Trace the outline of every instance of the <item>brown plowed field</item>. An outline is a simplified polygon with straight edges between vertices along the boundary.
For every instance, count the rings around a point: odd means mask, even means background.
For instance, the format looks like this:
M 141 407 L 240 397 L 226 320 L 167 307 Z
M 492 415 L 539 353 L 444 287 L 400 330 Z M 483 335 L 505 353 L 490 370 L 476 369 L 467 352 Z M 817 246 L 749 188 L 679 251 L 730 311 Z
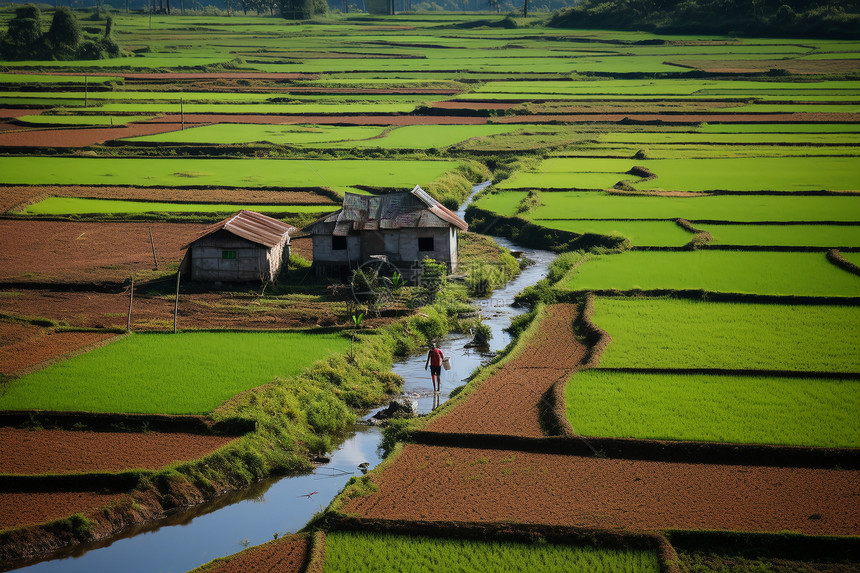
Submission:
M 788 530 L 813 535 L 860 535 L 860 471 L 668 463 L 531 453 L 520 451 L 440 447 L 411 444 L 407 446 L 393 464 L 372 478 L 380 487 L 377 493 L 346 501 L 343 511 L 370 518 L 442 521 L 519 522 L 630 530 L 692 529 L 773 532 Z
M 125 494 L 105 494 L 93 492 L 5 492 L 0 494 L 0 529 L 36 524 L 66 518 L 76 513 L 86 513 L 122 498 Z
M 181 292 L 179 303 L 178 328 L 183 329 L 203 328 L 208 329 L 259 329 L 263 330 L 323 326 L 348 326 L 351 322 L 342 305 L 338 306 L 322 298 L 304 298 L 275 305 L 259 300 L 250 287 L 247 292 Z M 29 289 L 6 291 L 6 296 L 0 296 L 0 313 L 44 317 L 78 327 L 103 328 L 126 328 L 129 297 L 127 292 L 112 293 L 106 292 Z M 174 302 L 172 294 L 163 296 L 146 294 L 146 286 L 139 289 L 136 284 L 132 315 L 132 331 L 161 331 L 172 330 Z M 391 322 L 391 317 L 372 318 L 363 321 L 374 327 Z M 39 339 L 34 339 L 33 344 L 40 344 Z M 170 285 L 175 284 L 173 279 L 168 279 Z
M 178 461 L 187 461 L 201 458 L 233 441 L 235 437 L 211 436 L 182 433 L 139 433 L 83 432 L 59 430 L 32 430 L 2 427 L 0 433 L 3 454 L 0 458 L 0 473 L 11 474 L 79 473 L 90 472 L 113 472 L 131 469 L 158 469 Z
M 0 108 L 0 118 L 15 118 L 28 115 L 37 115 L 41 114 L 43 110 L 24 109 L 8 108 Z
M 245 551 L 233 557 L 227 562 L 207 570 L 207 573 L 298 573 L 303 571 L 308 558 L 308 553 L 310 546 L 309 538 L 294 536 L 271 542 Z
M 117 335 L 112 333 L 94 332 L 55 332 L 51 329 L 28 324 L 3 320 L 0 324 L 0 374 L 5 375 L 14 374 L 56 358 L 108 340 Z
M 193 189 L 119 186 L 103 187 L 52 185 L 50 186 L 16 186 L 0 187 L 0 210 L 6 211 L 39 201 L 49 197 L 74 197 L 173 202 L 200 203 L 256 204 L 316 205 L 338 205 L 326 196 L 304 191 L 276 191 L 247 188 L 217 189 Z
M 427 431 L 508 435 L 539 437 L 544 435 L 540 423 L 540 402 L 545 392 L 559 379 L 568 378 L 584 358 L 586 349 L 574 336 L 573 323 L 577 315 L 577 306 L 570 304 L 559 304 L 547 307 L 546 314 L 533 336 L 515 358 L 486 380 L 461 404 L 448 414 L 434 420 L 426 427 Z
M 647 114 L 632 113 L 545 115 L 510 116 L 493 118 L 493 122 L 502 123 L 543 123 L 553 121 L 576 123 L 601 122 L 618 122 L 626 118 L 637 121 L 659 121 L 665 123 L 699 123 L 703 122 L 712 123 L 855 123 L 860 122 L 860 113 L 814 113 L 799 112 L 795 113 L 753 113 L 685 114 Z
M 375 115 L 273 115 L 185 114 L 186 122 L 192 121 L 196 123 L 231 123 L 285 125 L 300 124 L 396 126 L 413 125 L 469 125 L 486 124 L 487 117 L 449 116 Z M 179 115 L 165 115 L 152 121 L 179 122 Z
M 130 123 L 122 126 L 114 127 L 84 128 L 43 128 L 13 131 L 0 133 L 0 146 L 27 147 L 85 147 L 123 138 L 163 133 L 182 129 L 182 123 L 145 123 Z M 196 125 L 186 121 L 185 128 L 192 127 Z
M 196 223 L 125 223 L 6 220 L 0 220 L 0 281 L 75 282 L 101 282 L 126 281 L 132 272 L 151 271 L 154 266 L 149 230 L 151 229 L 160 265 L 179 262 L 184 255 L 183 246 L 196 238 L 208 225 Z

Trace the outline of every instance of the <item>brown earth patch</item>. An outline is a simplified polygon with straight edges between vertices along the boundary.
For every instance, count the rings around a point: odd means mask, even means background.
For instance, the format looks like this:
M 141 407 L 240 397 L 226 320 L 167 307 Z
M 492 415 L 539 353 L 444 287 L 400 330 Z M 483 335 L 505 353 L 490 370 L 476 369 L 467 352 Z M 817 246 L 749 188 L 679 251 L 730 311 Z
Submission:
M 243 291 L 193 292 L 180 292 L 178 323 L 179 329 L 252 329 L 265 330 L 291 328 L 330 327 L 343 327 L 352 325 L 343 303 L 333 302 L 322 296 L 299 295 L 260 300 L 252 288 Z M 14 295 L 0 297 L 0 313 L 44 317 L 76 327 L 126 329 L 129 298 L 128 292 L 108 292 L 38 289 L 5 290 Z M 164 295 L 146 292 L 150 287 L 136 285 L 132 314 L 132 331 L 172 331 L 174 302 L 172 293 Z M 363 320 L 371 327 L 381 326 L 394 320 L 391 316 L 373 317 Z M 175 280 L 168 277 L 165 290 L 170 291 Z M 37 337 L 32 344 L 41 343 Z
M 444 101 L 432 104 L 434 108 L 445 109 L 475 109 L 473 110 L 490 109 L 505 110 L 513 108 L 519 105 L 518 103 L 504 102 L 453 101 Z
M 380 490 L 371 495 L 346 501 L 342 509 L 347 513 L 357 513 L 360 517 L 436 521 L 517 522 L 638 531 L 678 529 L 774 532 L 789 530 L 811 535 L 858 535 L 860 531 L 860 471 L 694 464 L 592 458 L 502 450 L 439 447 L 408 444 L 390 467 L 373 477 Z
M 179 262 L 184 255 L 182 247 L 199 236 L 208 225 L 193 223 L 73 222 L 55 221 L 0 220 L 0 281 L 71 282 L 124 282 L 132 273 L 152 271 L 154 264 L 149 232 L 151 228 L 160 267 Z
M 465 400 L 449 413 L 435 419 L 424 428 L 429 431 L 542 437 L 544 433 L 541 422 L 541 414 L 545 407 L 544 396 L 558 379 L 567 379 L 578 366 L 586 355 L 586 348 L 574 337 L 573 324 L 578 314 L 577 306 L 572 304 L 559 304 L 546 307 L 545 315 L 527 343 L 518 353 L 516 357 L 481 383 Z
M 277 191 L 248 188 L 232 188 L 222 189 L 216 188 L 196 189 L 116 186 L 82 186 L 51 185 L 47 186 L 16 186 L 0 187 L 0 210 L 6 211 L 34 203 L 49 197 L 72 197 L 191 203 L 268 204 L 301 205 L 338 205 L 331 197 L 307 191 Z
M 13 527 L 42 523 L 59 519 L 63 519 L 75 513 L 84 513 L 118 500 L 124 496 L 120 494 L 107 494 L 92 492 L 2 492 L 0 496 L 0 530 Z
M 24 109 L 10 108 L 0 108 L 0 118 L 16 118 L 29 115 L 37 115 L 41 114 L 43 110 Z
M 311 543 L 307 536 L 291 536 L 249 549 L 229 558 L 224 561 L 206 569 L 206 573 L 299 573 L 303 571 L 308 559 L 308 555 Z
M 36 366 L 42 363 L 108 340 L 117 334 L 100 332 L 56 332 L 52 329 L 29 324 L 7 321 L 0 321 L 0 375 L 11 375 Z
M 855 123 L 860 122 L 860 113 L 795 112 L 797 113 L 734 113 L 670 114 L 626 113 L 604 114 L 579 114 L 508 116 L 494 118 L 493 121 L 499 123 L 544 123 L 554 121 L 577 123 L 600 122 L 620 122 L 627 119 L 639 122 L 681 123 L 685 124 L 706 122 L 711 123 Z
M 301 124 L 398 126 L 411 125 L 473 125 L 486 123 L 487 117 L 453 116 L 376 115 L 284 115 L 192 114 L 185 114 L 186 122 L 205 123 L 234 123 L 284 125 Z M 154 121 L 162 121 L 174 123 L 180 120 L 178 115 L 166 115 Z
M 34 128 L 0 133 L 0 146 L 23 147 L 85 147 L 123 138 L 157 134 L 182 130 L 182 124 L 178 122 L 170 123 L 163 122 L 153 123 L 145 123 L 129 123 L 122 126 L 113 127 L 81 128 Z M 185 127 L 191 127 L 196 125 L 186 120 Z
M 3 455 L 0 459 L 0 473 L 13 474 L 56 474 L 98 472 L 115 472 L 130 469 L 158 469 L 178 461 L 188 461 L 204 457 L 232 441 L 235 437 L 211 436 L 180 433 L 154 433 L 83 432 L 60 430 L 31 430 L 6 427 L 0 429 L 0 441 L 3 445 Z

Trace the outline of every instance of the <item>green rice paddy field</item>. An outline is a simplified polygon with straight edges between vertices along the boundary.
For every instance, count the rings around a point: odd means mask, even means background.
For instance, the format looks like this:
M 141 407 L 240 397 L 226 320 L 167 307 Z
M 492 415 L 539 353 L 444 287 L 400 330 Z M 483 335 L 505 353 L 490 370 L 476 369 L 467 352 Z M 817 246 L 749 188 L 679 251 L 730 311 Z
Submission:
M 805 191 L 860 191 L 860 172 L 857 168 L 857 159 L 844 157 L 740 157 L 736 158 L 635 160 L 631 159 L 557 158 L 547 159 L 534 170 L 519 172 L 499 186 L 500 189 L 602 189 L 611 187 L 620 180 L 629 180 L 637 189 L 698 192 L 713 191 L 730 191 L 743 192 L 766 191 L 792 192 Z M 648 181 L 626 173 L 636 166 L 642 166 L 657 175 Z
M 270 382 L 275 378 L 298 374 L 315 361 L 348 349 L 350 341 L 336 333 L 280 332 L 183 332 L 175 334 L 135 334 L 7 383 L 0 398 L 0 409 L 25 410 L 29 409 L 135 413 L 198 414 L 210 412 L 226 400 L 241 392 Z
M 856 423 L 856 415 L 860 408 L 860 380 L 851 380 L 724 375 L 612 372 L 591 370 L 575 374 L 566 387 L 567 417 L 576 432 L 582 435 L 653 439 L 773 444 L 802 446 L 860 448 L 860 428 Z
M 515 542 L 475 541 L 460 539 L 413 537 L 390 534 L 375 534 L 356 532 L 337 532 L 326 535 L 325 573 L 377 570 L 381 572 L 424 571 L 433 572 L 458 571 L 510 573 L 536 571 L 556 572 L 583 571 L 606 573 L 636 572 L 655 573 L 660 570 L 656 553 L 644 550 L 602 549 L 585 546 L 572 546 L 553 544 L 528 544 Z
M 838 297 L 860 297 L 860 277 L 831 264 L 822 253 L 786 252 L 741 252 L 697 250 L 699 251 L 667 252 L 629 251 L 619 254 L 594 256 L 574 270 L 559 283 L 559 288 L 576 291 L 605 290 L 629 291 L 640 290 L 699 290 L 710 292 L 784 296 Z
M 453 160 L 317 160 L 307 159 L 289 160 L 223 159 L 164 159 L 53 157 L 3 157 L 3 169 L 0 173 L 0 184 L 72 184 L 95 185 L 181 186 L 194 185 L 237 187 L 277 187 L 292 188 L 349 186 L 363 184 L 404 189 L 411 189 L 417 184 L 424 186 L 458 167 L 460 163 Z
M 592 321 L 613 339 L 600 358 L 600 368 L 692 369 L 767 370 L 809 372 L 833 372 L 860 373 L 860 355 L 855 351 L 860 345 L 860 307 L 833 305 L 807 305 L 709 302 L 661 298 L 644 299 L 632 298 L 597 297 Z

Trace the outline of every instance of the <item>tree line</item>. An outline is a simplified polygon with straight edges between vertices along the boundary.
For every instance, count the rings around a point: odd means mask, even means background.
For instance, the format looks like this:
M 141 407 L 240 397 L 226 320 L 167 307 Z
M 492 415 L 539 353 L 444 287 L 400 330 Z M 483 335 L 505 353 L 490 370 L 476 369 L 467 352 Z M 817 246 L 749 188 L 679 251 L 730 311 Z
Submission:
M 32 4 L 16 7 L 14 16 L 9 22 L 5 33 L 0 32 L 0 59 L 9 60 L 92 60 L 122 56 L 122 51 L 113 36 L 113 21 L 110 15 L 106 17 L 104 34 L 99 34 L 97 30 L 83 30 L 77 18 L 68 7 L 61 6 L 55 9 L 48 32 L 43 31 L 42 14 L 38 7 Z
M 709 34 L 769 37 L 806 37 L 852 39 L 860 38 L 860 8 L 858 0 L 583 0 L 579 5 L 557 12 L 549 22 L 549 26 L 567 28 L 603 28 L 621 30 L 638 30 L 670 34 L 704 33 Z

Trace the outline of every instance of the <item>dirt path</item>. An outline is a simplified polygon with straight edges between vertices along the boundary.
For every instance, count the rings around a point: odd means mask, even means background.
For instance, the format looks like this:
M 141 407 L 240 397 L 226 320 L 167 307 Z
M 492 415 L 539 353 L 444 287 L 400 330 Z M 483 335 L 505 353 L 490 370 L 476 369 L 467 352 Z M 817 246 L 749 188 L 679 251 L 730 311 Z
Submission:
M 377 493 L 347 501 L 343 511 L 371 518 L 423 520 L 454 520 L 488 522 L 525 522 L 631 530 L 691 529 L 772 532 L 790 530 L 812 535 L 860 535 L 860 475 L 859 471 L 691 464 L 591 458 L 517 451 L 440 447 L 408 444 L 392 465 L 372 479 L 380 486 Z
M 425 429 L 429 431 L 488 434 L 540 437 L 544 435 L 540 422 L 540 407 L 543 396 L 558 379 L 567 379 L 584 358 L 586 349 L 574 336 L 573 323 L 578 313 L 577 306 L 570 303 L 547 306 L 545 316 L 533 336 L 519 352 L 518 356 L 486 380 L 461 404 L 451 412 L 431 422 Z
M 0 473 L 33 475 L 49 473 L 114 472 L 135 468 L 146 469 L 158 469 L 174 462 L 194 460 L 205 456 L 233 441 L 234 437 L 210 436 L 181 433 L 154 433 L 81 432 L 58 430 L 29 430 L 5 427 L 0 429 L 0 442 L 3 452 L 0 458 Z

